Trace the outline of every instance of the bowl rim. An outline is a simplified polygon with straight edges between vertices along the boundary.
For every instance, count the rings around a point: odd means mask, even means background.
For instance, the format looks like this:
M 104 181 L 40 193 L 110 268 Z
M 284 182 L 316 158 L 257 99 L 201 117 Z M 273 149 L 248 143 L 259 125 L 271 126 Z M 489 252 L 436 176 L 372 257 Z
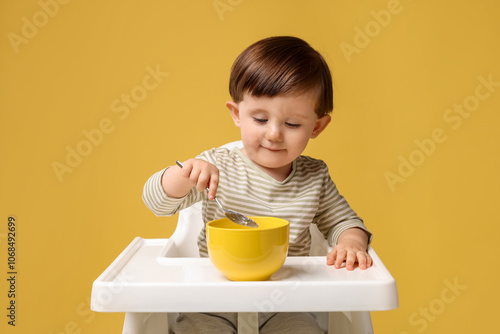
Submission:
M 260 226 L 256 228 L 241 226 L 241 224 L 239 228 L 230 228 L 214 226 L 211 224 L 221 221 L 229 221 L 229 218 L 226 217 L 213 220 L 206 223 L 206 228 L 216 229 L 220 230 L 229 231 L 233 231 L 236 233 L 242 233 L 239 231 L 249 231 L 258 232 L 269 231 L 286 227 L 288 227 L 290 224 L 288 220 L 282 218 L 269 216 L 249 216 L 249 218 L 254 219 L 260 219 L 262 218 L 282 221 L 286 223 L 285 224 L 278 226 L 263 228 Z

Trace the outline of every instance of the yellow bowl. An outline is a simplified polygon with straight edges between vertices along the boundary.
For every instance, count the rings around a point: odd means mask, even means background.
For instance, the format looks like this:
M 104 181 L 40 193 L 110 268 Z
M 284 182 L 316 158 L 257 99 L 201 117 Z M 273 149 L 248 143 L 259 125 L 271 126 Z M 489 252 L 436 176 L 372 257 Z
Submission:
M 249 217 L 258 223 L 259 228 L 252 228 L 239 225 L 232 222 L 226 218 L 212 221 L 206 224 L 208 253 L 211 260 L 215 267 L 229 279 L 235 281 L 253 281 L 266 280 L 283 265 L 287 255 L 289 240 L 289 222 L 283 219 L 271 217 Z

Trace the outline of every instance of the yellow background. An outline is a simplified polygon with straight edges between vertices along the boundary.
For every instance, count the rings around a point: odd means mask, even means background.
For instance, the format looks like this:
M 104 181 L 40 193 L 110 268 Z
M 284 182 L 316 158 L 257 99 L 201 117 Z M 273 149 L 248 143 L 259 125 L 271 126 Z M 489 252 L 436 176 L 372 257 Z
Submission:
M 373 245 L 396 280 L 401 304 L 398 310 L 371 313 L 376 333 L 490 333 L 496 326 L 500 295 L 498 287 L 499 177 L 500 37 L 499 5 L 497 1 L 434 1 L 424 0 L 378 1 L 281 1 L 219 0 L 226 5 L 217 11 L 212 0 L 168 1 L 72 1 L 56 6 L 54 0 L 0 2 L 0 157 L 1 277 L 7 276 L 7 221 L 10 214 L 17 218 L 17 327 L 7 326 L 7 283 L 4 277 L 0 286 L 1 332 L 6 333 L 120 333 L 124 314 L 98 314 L 88 311 L 92 283 L 136 235 L 146 238 L 170 237 L 177 217 L 157 218 L 141 203 L 142 185 L 151 174 L 176 160 L 191 158 L 202 151 L 240 138 L 223 104 L 229 98 L 227 89 L 230 66 L 237 55 L 252 42 L 271 35 L 294 35 L 305 39 L 325 56 L 335 77 L 335 107 L 332 125 L 317 139 L 313 140 L 305 153 L 326 161 L 340 190 L 375 235 Z M 67 147 L 87 153 L 57 178 L 53 165 L 66 165 Z M 101 127 L 108 131 L 89 148 L 84 133 Z M 472 111 L 459 117 L 449 109 L 466 103 Z M 154 89 L 154 80 L 143 82 L 150 69 L 162 72 Z M 428 142 L 436 128 L 446 140 L 432 146 Z M 132 94 L 140 101 L 128 108 L 121 99 Z M 391 187 L 386 175 L 397 175 L 400 168 L 403 174 Z M 399 165 L 411 158 L 416 166 L 406 171 Z M 497 83 L 488 90 L 479 78 Z M 429 144 L 425 155 L 415 141 Z M 454 293 L 447 284 L 460 285 Z M 391 13 L 391 20 L 379 13 Z

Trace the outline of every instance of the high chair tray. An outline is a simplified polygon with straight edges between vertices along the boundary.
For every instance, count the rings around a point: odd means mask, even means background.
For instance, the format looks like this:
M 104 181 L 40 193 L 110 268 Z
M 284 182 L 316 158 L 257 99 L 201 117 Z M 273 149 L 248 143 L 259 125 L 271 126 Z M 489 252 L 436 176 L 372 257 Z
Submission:
M 395 281 L 372 248 L 368 249 L 374 265 L 365 271 L 357 268 L 349 272 L 345 268 L 337 269 L 326 265 L 326 257 L 288 257 L 282 267 L 268 281 L 251 281 L 239 282 L 227 280 L 212 264 L 209 258 L 188 258 L 184 257 L 168 258 L 159 256 L 168 239 L 145 239 L 137 237 L 93 283 L 91 303 L 92 310 L 100 312 L 291 312 L 308 311 L 312 312 L 392 310 L 398 307 L 397 289 Z

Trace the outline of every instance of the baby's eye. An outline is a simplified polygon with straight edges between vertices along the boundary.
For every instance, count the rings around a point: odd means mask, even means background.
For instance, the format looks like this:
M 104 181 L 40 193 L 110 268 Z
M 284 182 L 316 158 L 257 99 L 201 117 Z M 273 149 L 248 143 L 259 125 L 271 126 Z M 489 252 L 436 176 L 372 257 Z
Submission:
M 254 119 L 253 117 L 254 121 L 260 124 L 265 124 L 267 121 L 267 119 L 258 118 L 254 117 Z
M 286 122 L 285 124 L 289 127 L 296 128 L 300 127 L 300 124 L 298 124 Z

